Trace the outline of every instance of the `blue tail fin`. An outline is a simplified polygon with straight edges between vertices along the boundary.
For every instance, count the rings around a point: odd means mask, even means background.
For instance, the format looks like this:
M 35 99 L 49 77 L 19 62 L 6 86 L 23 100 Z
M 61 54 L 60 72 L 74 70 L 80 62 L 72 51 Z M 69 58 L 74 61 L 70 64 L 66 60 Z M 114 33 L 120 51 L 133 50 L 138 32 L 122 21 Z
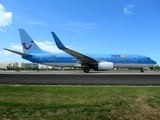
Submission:
M 38 46 L 34 41 L 26 32 L 24 29 L 19 29 L 19 32 L 22 44 L 23 52 L 26 53 L 38 53 L 45 52 L 43 50 L 38 47 Z

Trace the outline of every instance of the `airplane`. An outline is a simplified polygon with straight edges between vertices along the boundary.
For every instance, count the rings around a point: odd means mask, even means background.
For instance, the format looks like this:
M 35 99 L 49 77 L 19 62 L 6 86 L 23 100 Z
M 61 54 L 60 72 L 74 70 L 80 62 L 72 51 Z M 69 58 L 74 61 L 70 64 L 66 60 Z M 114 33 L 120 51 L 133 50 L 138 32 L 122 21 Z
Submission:
M 24 53 L 13 50 L 5 48 L 4 49 L 17 54 L 21 56 L 22 58 L 31 62 L 46 65 L 57 67 L 78 67 L 85 68 L 82 70 L 86 73 L 87 73 L 92 69 L 96 71 L 109 70 L 111 70 L 115 68 L 141 68 L 140 72 L 144 72 L 145 69 L 150 69 L 148 68 L 156 64 L 156 61 L 155 61 L 150 58 L 146 56 L 141 55 L 123 54 L 83 54 L 68 48 L 63 45 L 63 44 L 54 32 L 51 32 L 52 35 L 57 46 L 60 50 L 64 51 L 64 53 L 54 53 L 43 50 L 38 46 L 35 42 L 27 33 L 24 29 L 19 29 L 20 38 L 22 43 L 23 52 Z

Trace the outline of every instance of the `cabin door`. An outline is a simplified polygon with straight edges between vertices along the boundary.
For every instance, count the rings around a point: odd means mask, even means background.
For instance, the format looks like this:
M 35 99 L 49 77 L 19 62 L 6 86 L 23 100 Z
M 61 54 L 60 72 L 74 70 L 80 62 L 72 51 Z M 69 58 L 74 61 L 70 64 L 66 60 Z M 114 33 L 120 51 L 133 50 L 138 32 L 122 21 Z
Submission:
M 144 63 L 144 58 L 142 56 L 140 59 L 141 64 L 142 63 Z

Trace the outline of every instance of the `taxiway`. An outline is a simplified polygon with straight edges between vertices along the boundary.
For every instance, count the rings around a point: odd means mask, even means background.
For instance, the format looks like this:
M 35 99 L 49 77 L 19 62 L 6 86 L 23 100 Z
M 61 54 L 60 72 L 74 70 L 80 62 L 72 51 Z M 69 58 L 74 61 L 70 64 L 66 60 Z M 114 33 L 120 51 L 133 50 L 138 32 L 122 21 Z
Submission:
M 139 71 L 129 70 L 127 71 L 97 71 L 99 72 L 92 71 L 89 73 L 84 73 L 81 71 L 35 71 L 18 71 L 20 72 L 12 71 L 0 71 L 0 84 L 21 84 L 40 85 L 160 85 L 160 71 L 145 71 L 145 73 L 140 73 Z

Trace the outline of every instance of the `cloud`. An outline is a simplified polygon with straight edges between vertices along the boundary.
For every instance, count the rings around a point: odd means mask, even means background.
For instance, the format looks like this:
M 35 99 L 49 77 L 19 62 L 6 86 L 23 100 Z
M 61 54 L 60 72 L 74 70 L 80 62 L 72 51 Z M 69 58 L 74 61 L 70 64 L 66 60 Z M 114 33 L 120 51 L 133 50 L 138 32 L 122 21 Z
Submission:
M 88 29 L 93 28 L 99 25 L 96 23 L 81 23 L 77 22 L 79 23 L 68 23 L 63 25 L 68 26 L 74 28 L 87 28 Z
M 0 31 L 4 32 L 5 30 L 3 29 L 7 26 L 9 26 L 12 22 L 12 13 L 10 12 L 6 12 L 6 11 L 3 5 L 1 3 L 0 5 Z
M 124 12 L 124 14 L 132 14 L 134 12 L 131 11 L 133 7 L 133 3 L 132 5 L 125 5 Z
M 71 29 L 69 30 L 77 34 L 76 38 L 81 36 L 82 34 L 85 30 L 89 30 L 89 31 L 98 27 L 99 27 L 99 24 L 98 23 L 84 22 L 72 22 L 74 23 L 69 23 L 63 24 L 63 27 L 67 27 L 67 29 Z
M 55 43 L 48 41 L 41 42 L 35 41 L 38 46 L 42 49 L 46 51 L 53 52 L 54 53 L 58 53 L 62 52 L 62 51 L 58 49 L 56 45 L 53 44 Z
M 22 51 L 22 46 L 19 44 L 11 43 L 11 48 L 15 50 Z
M 22 46 L 19 44 L 11 43 L 10 47 L 8 48 L 14 50 L 21 52 L 22 52 Z M 2 50 L 4 51 L 0 53 L 3 55 L 8 56 L 13 54 L 13 53 L 6 50 Z
M 54 53 L 62 53 L 62 51 L 58 49 L 56 45 L 54 45 L 54 43 L 49 41 L 39 42 L 34 40 L 39 47 L 44 50 L 47 51 Z M 13 56 L 14 54 L 15 57 L 18 56 L 16 59 L 19 59 L 19 57 L 20 56 L 6 50 L 2 50 L 1 52 L 0 50 L 0 58 L 1 58 L 5 59 L 6 57 L 6 60 L 4 61 L 9 61 L 7 59 L 11 59 Z M 15 50 L 16 51 L 23 52 L 22 47 L 22 45 L 14 43 L 11 43 L 9 49 Z

